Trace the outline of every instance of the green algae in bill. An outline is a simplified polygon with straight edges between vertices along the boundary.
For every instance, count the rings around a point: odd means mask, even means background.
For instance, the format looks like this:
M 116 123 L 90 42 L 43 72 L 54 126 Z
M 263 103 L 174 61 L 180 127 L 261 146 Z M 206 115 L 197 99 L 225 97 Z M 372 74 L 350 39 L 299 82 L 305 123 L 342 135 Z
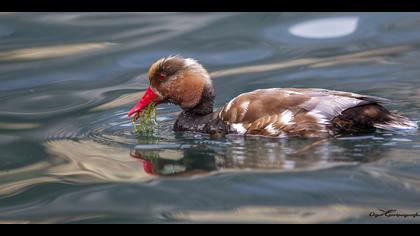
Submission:
M 135 115 L 132 119 L 132 123 L 136 134 L 141 135 L 153 135 L 157 127 L 157 119 L 156 102 L 152 102 L 143 110 Z

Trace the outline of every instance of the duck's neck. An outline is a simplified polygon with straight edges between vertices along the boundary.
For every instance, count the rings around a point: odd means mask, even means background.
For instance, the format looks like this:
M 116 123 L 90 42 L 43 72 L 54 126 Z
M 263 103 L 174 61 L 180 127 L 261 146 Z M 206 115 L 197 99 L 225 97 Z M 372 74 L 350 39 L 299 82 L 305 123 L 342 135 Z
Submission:
M 174 131 L 189 131 L 205 133 L 212 134 L 217 134 L 221 133 L 224 134 L 228 133 L 228 127 L 218 116 L 218 112 L 213 112 L 214 100 L 215 99 L 214 90 L 212 87 L 209 87 L 204 90 L 202 98 L 199 104 L 193 108 L 189 109 L 185 109 L 178 117 L 174 125 Z
M 195 107 L 183 110 L 184 113 L 188 113 L 195 116 L 205 116 L 213 112 L 214 101 L 215 99 L 214 89 L 213 87 L 209 85 L 203 91 L 203 93 L 199 103 Z

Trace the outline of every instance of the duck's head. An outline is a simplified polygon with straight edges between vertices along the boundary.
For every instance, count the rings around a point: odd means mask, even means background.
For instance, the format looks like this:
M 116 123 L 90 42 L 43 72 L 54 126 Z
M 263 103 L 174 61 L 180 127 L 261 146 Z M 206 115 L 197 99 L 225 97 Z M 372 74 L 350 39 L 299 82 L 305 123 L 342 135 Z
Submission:
M 205 68 L 195 60 L 190 58 L 185 58 L 178 56 L 169 56 L 171 57 L 162 58 L 151 65 L 148 74 L 150 86 L 137 104 L 132 108 L 128 114 L 129 117 L 140 112 L 154 101 L 158 104 L 167 102 L 175 104 L 179 106 L 185 111 L 190 111 L 197 114 L 207 114 L 212 112 L 213 108 L 214 92 L 211 79 Z

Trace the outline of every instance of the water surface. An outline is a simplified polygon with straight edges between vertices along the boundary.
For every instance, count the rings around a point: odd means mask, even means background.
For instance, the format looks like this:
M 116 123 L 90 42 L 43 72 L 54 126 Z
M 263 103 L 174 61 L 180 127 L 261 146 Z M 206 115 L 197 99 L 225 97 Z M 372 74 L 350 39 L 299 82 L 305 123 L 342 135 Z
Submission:
M 178 54 L 199 60 L 211 73 L 217 94 L 216 106 L 220 107 L 238 94 L 262 88 L 283 87 L 320 87 L 385 97 L 396 101 L 387 108 L 400 112 L 416 121 L 420 119 L 419 107 L 420 91 L 420 13 L 163 13 L 0 13 L 0 223 L 209 223 L 214 222 L 263 223 L 420 223 L 420 218 L 370 217 L 368 213 L 382 209 L 397 209 L 401 213 L 414 213 L 420 210 L 420 133 L 405 134 L 379 131 L 352 136 L 337 137 L 323 142 L 307 139 L 271 139 L 230 136 L 219 139 L 196 133 L 173 133 L 172 126 L 180 109 L 172 105 L 160 105 L 158 111 L 159 129 L 153 137 L 136 136 L 126 115 L 148 86 L 147 70 L 151 63 L 163 56 Z

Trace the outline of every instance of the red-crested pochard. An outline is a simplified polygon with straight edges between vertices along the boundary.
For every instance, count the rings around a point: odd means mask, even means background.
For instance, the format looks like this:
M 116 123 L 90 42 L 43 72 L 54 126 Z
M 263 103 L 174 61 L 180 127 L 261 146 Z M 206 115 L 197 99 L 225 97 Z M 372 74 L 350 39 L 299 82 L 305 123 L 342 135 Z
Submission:
M 150 86 L 136 106 L 132 108 L 128 115 L 130 117 L 135 114 L 137 119 L 139 113 L 153 101 L 160 103 L 167 102 L 175 104 L 181 107 L 183 111 L 177 119 L 174 125 L 174 131 L 192 131 L 213 134 L 226 134 L 257 135 L 275 137 L 297 136 L 302 137 L 324 137 L 344 133 L 353 133 L 377 128 L 388 130 L 416 130 L 418 126 L 416 122 L 411 121 L 407 118 L 391 112 L 384 108 L 383 104 L 390 103 L 388 99 L 345 92 L 313 88 L 282 88 L 262 89 L 242 94 L 233 99 L 217 111 L 212 111 L 215 97 L 213 85 L 209 75 L 205 68 L 194 59 L 177 56 L 171 56 L 159 60 L 152 65 L 148 73 Z

